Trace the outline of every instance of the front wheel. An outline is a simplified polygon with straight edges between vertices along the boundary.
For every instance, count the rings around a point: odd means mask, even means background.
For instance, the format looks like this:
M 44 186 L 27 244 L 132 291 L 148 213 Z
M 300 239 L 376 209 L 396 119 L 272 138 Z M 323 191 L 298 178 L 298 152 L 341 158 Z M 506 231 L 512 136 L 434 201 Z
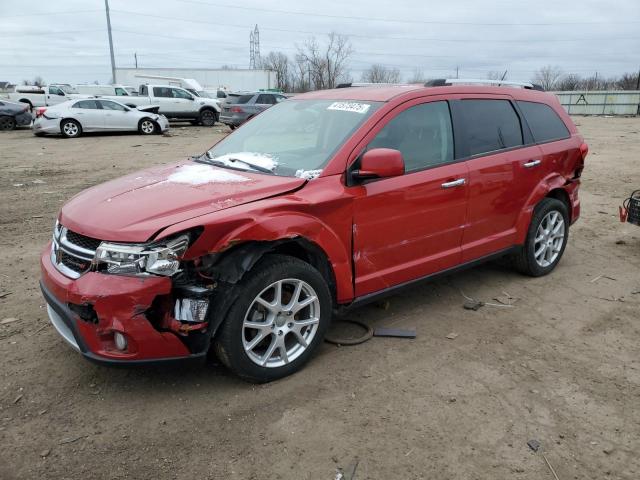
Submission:
M 242 378 L 257 383 L 263 383 L 287 376 L 301 369 L 321 343 L 331 318 L 331 297 L 326 282 L 320 273 L 310 265 L 296 258 L 280 255 L 268 255 L 256 265 L 240 284 L 237 299 L 230 309 L 214 345 L 218 356 L 223 363 Z
M 61 131 L 64 136 L 68 138 L 75 138 L 81 135 L 82 129 L 80 123 L 75 120 L 71 119 L 66 119 L 61 122 Z
M 200 114 L 199 120 L 202 125 L 208 127 L 215 125 L 215 124 L 217 120 L 217 116 L 215 111 L 210 109 L 204 109 Z
M 150 135 L 156 133 L 157 127 L 155 123 L 151 120 L 146 118 L 143 118 L 139 123 L 138 129 L 140 134 L 146 135 Z
M 554 198 L 545 198 L 535 208 L 525 243 L 520 251 L 514 256 L 514 264 L 519 271 L 525 274 L 536 277 L 548 274 L 557 266 L 563 254 L 568 240 L 569 230 L 569 217 L 567 207 L 562 201 Z

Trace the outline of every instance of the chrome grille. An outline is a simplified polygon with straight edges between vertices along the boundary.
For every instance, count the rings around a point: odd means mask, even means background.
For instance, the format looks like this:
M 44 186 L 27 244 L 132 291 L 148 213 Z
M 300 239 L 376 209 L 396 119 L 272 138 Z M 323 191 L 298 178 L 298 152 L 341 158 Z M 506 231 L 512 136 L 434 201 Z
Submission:
M 59 224 L 56 224 L 52 242 L 51 261 L 61 273 L 71 278 L 78 278 L 84 273 L 90 270 L 95 255 L 95 251 L 100 244 L 100 240 L 94 239 L 71 231 Z

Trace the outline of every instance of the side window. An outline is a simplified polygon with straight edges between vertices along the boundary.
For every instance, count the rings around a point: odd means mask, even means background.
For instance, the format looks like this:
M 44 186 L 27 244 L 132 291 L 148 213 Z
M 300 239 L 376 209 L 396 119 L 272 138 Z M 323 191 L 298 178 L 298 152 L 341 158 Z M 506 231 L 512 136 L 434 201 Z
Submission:
M 128 94 L 123 88 L 117 87 L 115 90 L 116 96 L 127 96 Z
M 106 110 L 122 111 L 126 111 L 125 107 L 115 102 L 110 101 L 100 100 L 100 103 L 103 109 Z
M 381 130 L 367 147 L 368 150 L 375 148 L 389 148 L 399 150 L 402 154 L 405 165 L 405 171 L 409 172 L 451 162 L 453 158 L 453 137 L 450 113 L 447 101 L 437 101 L 413 106 L 397 115 Z
M 64 96 L 64 93 L 60 88 L 52 86 L 50 87 L 49 88 L 49 92 L 51 95 L 55 95 Z
M 96 101 L 94 100 L 83 100 L 75 103 L 72 108 L 91 109 L 97 109 L 99 108 Z
M 522 112 L 532 132 L 535 141 L 539 143 L 562 139 L 570 137 L 570 133 L 566 126 L 559 116 L 550 106 L 541 103 L 522 101 L 517 101 L 518 105 Z
M 175 88 L 170 89 L 174 98 L 178 98 L 192 100 L 193 98 L 190 94 L 183 90 Z
M 143 96 L 147 96 L 148 94 L 148 89 L 146 85 L 144 85 L 140 87 L 140 95 Z
M 154 97 L 169 98 L 173 96 L 171 92 L 172 89 L 165 87 L 153 87 L 153 93 Z
M 224 91 L 220 90 L 218 90 L 216 96 L 218 98 L 226 98 L 227 96 L 227 95 Z
M 523 138 L 520 120 L 511 103 L 506 100 L 489 100 L 480 99 L 476 100 L 461 100 L 465 124 L 464 133 L 468 142 L 470 155 L 477 155 L 523 145 Z
M 275 102 L 272 95 L 266 94 L 260 94 L 257 98 L 256 102 L 254 103 L 259 104 L 274 104 Z

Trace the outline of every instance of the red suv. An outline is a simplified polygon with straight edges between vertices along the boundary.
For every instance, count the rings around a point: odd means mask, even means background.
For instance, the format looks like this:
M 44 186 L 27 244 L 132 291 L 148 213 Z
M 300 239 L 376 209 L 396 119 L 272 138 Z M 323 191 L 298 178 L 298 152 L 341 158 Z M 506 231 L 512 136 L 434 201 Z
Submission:
M 570 226 L 580 215 L 578 192 L 587 146 L 555 96 L 528 84 L 505 86 L 459 85 L 449 80 L 424 85 L 364 86 L 313 92 L 282 102 L 258 116 L 200 156 L 171 165 L 152 168 L 90 188 L 71 199 L 60 212 L 52 240 L 41 255 L 42 287 L 51 321 L 60 334 L 86 358 L 105 364 L 144 364 L 152 362 L 203 358 L 212 347 L 222 362 L 243 378 L 260 382 L 283 377 L 301 368 L 321 342 L 335 309 L 359 305 L 414 283 L 502 256 L 510 256 L 518 270 L 535 277 L 549 273 L 558 264 L 566 245 Z

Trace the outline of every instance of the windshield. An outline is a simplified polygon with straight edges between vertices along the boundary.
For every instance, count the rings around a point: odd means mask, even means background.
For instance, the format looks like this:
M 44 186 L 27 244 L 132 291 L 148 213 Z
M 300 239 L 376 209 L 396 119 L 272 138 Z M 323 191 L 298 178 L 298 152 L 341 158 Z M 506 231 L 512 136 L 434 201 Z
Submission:
M 202 160 L 223 166 L 271 173 L 281 176 L 295 176 L 309 179 L 318 176 L 331 157 L 350 135 L 380 106 L 378 102 L 317 100 L 286 100 L 268 109 L 214 146 Z
M 59 88 L 65 92 L 67 94 L 77 94 L 78 92 L 74 87 L 65 85 L 58 85 L 58 89 Z

